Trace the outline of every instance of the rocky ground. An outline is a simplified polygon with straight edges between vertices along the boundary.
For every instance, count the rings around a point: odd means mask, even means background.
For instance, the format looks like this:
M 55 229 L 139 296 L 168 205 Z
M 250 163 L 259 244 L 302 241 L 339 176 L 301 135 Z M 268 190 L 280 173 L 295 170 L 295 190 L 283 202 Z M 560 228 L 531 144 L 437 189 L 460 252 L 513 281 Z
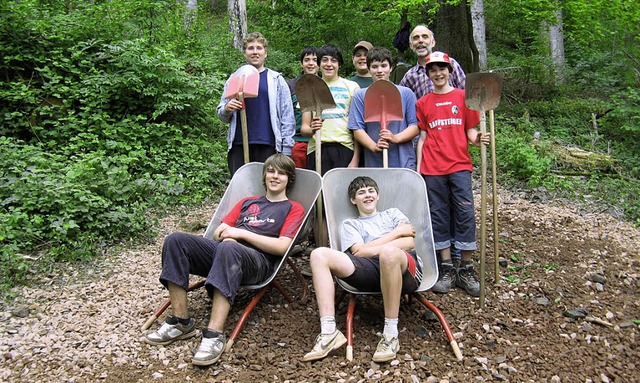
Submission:
M 232 350 L 211 368 L 194 368 L 190 363 L 193 350 L 199 343 L 198 339 L 183 340 L 162 348 L 141 343 L 141 326 L 167 296 L 157 280 L 162 239 L 170 232 L 206 225 L 213 205 L 185 214 L 178 213 L 159 222 L 158 234 L 145 245 L 113 251 L 98 262 L 79 264 L 43 276 L 29 286 L 13 290 L 17 298 L 0 309 L 0 381 L 22 382 L 370 382 L 640 382 L 640 351 L 638 346 L 640 310 L 640 231 L 605 214 L 587 213 L 574 205 L 532 201 L 515 192 L 500 192 L 500 254 L 503 260 L 497 285 L 493 279 L 493 244 L 489 237 L 487 257 L 487 291 L 485 308 L 458 288 L 447 295 L 424 294 L 444 312 L 463 354 L 463 361 L 456 360 L 439 323 L 417 302 L 403 305 L 400 315 L 401 351 L 393 362 L 380 365 L 370 362 L 383 322 L 380 296 L 359 297 L 354 324 L 354 361 L 346 361 L 343 349 L 316 363 L 301 362 L 301 358 L 311 347 L 320 327 L 312 287 L 309 300 L 290 304 L 275 290 L 269 291 L 254 311 Z M 201 327 L 205 325 L 210 303 L 202 290 L 190 293 L 191 308 Z M 228 321 L 228 333 L 239 317 L 239 306 L 248 303 L 253 293 L 243 292 Z M 293 294 L 300 295 L 300 289 L 294 284 L 288 267 L 280 275 Z M 338 327 L 344 330 L 344 302 L 338 307 Z M 487 233 L 491 236 L 491 209 Z M 302 266 L 304 257 L 295 261 Z

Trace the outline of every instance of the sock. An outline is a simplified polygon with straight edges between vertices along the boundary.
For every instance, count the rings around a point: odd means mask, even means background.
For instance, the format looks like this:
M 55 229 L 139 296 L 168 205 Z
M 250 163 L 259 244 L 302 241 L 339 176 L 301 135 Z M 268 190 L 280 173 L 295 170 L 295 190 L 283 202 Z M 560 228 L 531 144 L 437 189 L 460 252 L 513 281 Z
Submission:
M 188 325 L 190 322 L 190 318 L 185 318 L 175 317 L 178 321 L 180 323 L 184 325 Z
M 385 316 L 383 334 L 384 335 L 386 339 L 397 338 L 399 334 L 398 327 L 397 329 L 399 319 L 397 318 L 386 318 Z
M 214 338 L 218 337 L 222 335 L 221 333 L 213 329 L 209 328 L 206 328 L 202 330 L 202 334 L 203 338 Z
M 441 263 L 442 269 L 449 268 L 453 268 L 453 264 L 450 260 L 448 261 L 444 261 Z
M 468 266 L 473 266 L 473 261 L 471 260 L 469 261 L 461 261 L 460 266 L 460 268 L 464 268 Z
M 331 334 L 335 332 L 336 330 L 336 324 L 335 317 L 333 316 L 322 316 L 320 319 L 321 329 L 321 333 L 324 334 Z

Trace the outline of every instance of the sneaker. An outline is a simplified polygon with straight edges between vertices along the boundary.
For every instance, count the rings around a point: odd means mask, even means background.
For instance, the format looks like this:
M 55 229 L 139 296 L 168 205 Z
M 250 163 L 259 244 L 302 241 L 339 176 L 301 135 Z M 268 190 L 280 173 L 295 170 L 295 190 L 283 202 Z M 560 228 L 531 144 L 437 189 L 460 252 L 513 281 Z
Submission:
M 318 360 L 323 358 L 327 356 L 330 352 L 339 348 L 345 344 L 347 340 L 343 334 L 339 330 L 335 330 L 332 334 L 325 335 L 321 334 L 318 335 L 315 341 L 315 344 L 311 352 L 307 353 L 303 358 L 303 361 L 309 361 Z
M 480 296 L 480 285 L 479 281 L 476 276 L 474 271 L 473 264 L 468 264 L 466 265 L 462 265 L 458 270 L 458 278 L 456 284 L 459 287 L 465 290 L 467 294 L 476 297 Z
M 215 363 L 219 359 L 223 352 L 225 347 L 225 338 L 224 334 L 207 329 L 202 330 L 202 340 L 198 349 L 192 359 L 192 364 L 198 366 L 209 366 Z
M 382 338 L 378 344 L 375 352 L 372 359 L 375 362 L 387 362 L 395 359 L 396 355 L 399 350 L 399 342 L 397 336 L 390 339 L 387 339 L 385 335 L 382 335 Z
M 189 323 L 185 325 L 179 322 L 177 316 L 169 315 L 165 320 L 161 327 L 156 331 L 145 336 L 144 341 L 149 344 L 154 345 L 167 345 L 177 340 L 186 339 L 196 335 L 195 323 L 193 319 L 189 318 Z
M 434 285 L 431 290 L 437 293 L 448 293 L 451 288 L 456 285 L 457 275 L 456 269 L 450 264 L 443 263 L 440 272 L 438 280 Z

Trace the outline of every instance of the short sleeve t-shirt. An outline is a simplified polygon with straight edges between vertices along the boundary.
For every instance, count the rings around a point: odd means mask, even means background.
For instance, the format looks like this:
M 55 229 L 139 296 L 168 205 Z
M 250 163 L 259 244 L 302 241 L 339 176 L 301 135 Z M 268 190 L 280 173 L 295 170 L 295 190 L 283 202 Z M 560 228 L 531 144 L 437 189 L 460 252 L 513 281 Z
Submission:
M 296 201 L 288 200 L 273 202 L 269 201 L 265 196 L 254 196 L 241 199 L 223 219 L 222 222 L 230 226 L 247 230 L 254 233 L 270 237 L 283 237 L 294 238 L 304 219 L 304 208 Z
M 323 123 L 321 131 L 321 137 L 322 143 L 338 143 L 352 150 L 354 149 L 353 137 L 352 132 L 347 128 L 351 101 L 354 94 L 359 88 L 358 84 L 352 81 L 340 77 L 334 81 L 327 83 L 337 107 L 325 110 L 322 113 Z M 311 153 L 315 151 L 316 146 L 314 137 L 312 137 L 309 142 L 307 153 Z
M 405 223 L 410 223 L 409 219 L 397 208 L 391 208 L 367 217 L 361 217 L 344 220 L 340 228 L 341 242 L 341 251 L 346 251 L 350 249 L 353 244 L 362 244 L 367 243 L 379 238 L 393 230 L 399 225 Z
M 466 131 L 478 125 L 479 121 L 479 113 L 466 107 L 465 101 L 465 91 L 457 88 L 450 92 L 443 94 L 430 93 L 419 99 L 416 105 L 416 112 L 418 120 L 418 127 L 427 134 L 423 147 L 417 149 L 422 151 L 422 163 L 418 165 L 421 173 L 427 175 L 446 175 L 465 170 L 472 171 L 472 164 L 468 149 L 468 142 Z

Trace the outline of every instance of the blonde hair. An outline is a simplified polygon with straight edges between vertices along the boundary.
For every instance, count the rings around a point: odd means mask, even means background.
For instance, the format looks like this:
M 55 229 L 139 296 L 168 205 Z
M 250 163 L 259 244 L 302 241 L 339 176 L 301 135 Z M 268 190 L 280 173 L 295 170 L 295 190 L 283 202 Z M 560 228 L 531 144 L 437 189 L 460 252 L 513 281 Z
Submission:
M 243 50 L 246 49 L 248 44 L 252 42 L 256 41 L 263 45 L 265 49 L 268 47 L 268 42 L 266 38 L 259 32 L 252 32 L 247 35 L 243 41 Z

